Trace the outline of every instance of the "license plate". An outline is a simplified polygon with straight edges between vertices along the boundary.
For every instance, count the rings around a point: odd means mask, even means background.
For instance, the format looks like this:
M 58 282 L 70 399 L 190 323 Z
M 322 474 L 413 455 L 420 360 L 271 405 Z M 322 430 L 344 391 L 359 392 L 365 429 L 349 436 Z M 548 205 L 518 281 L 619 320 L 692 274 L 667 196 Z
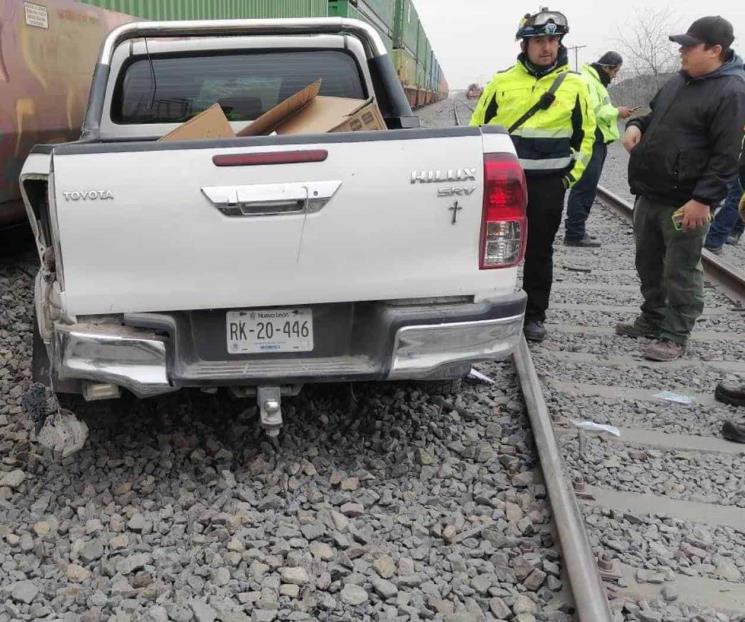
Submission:
M 230 354 L 257 353 L 305 352 L 314 350 L 312 309 L 274 309 L 235 311 L 230 311 L 226 313 L 227 349 Z

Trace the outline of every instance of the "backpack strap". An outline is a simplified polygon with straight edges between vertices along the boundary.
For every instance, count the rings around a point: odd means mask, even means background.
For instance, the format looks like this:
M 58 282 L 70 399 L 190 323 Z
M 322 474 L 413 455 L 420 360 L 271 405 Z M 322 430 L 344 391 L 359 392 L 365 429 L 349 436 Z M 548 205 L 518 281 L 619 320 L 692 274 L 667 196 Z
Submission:
M 532 107 L 508 128 L 508 133 L 511 133 L 522 125 L 539 111 L 547 109 L 552 105 L 556 98 L 556 93 L 567 76 L 571 72 L 567 71 L 559 74 L 555 79 L 548 90 L 544 93 L 536 104 Z

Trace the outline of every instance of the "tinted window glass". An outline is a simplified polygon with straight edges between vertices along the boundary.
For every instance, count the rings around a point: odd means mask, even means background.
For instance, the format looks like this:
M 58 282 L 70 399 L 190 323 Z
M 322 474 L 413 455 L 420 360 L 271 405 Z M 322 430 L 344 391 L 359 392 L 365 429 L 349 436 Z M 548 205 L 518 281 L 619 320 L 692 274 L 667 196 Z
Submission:
M 150 63 L 146 57 L 141 57 L 127 66 L 116 90 L 112 113 L 113 122 L 122 124 L 181 123 L 219 102 L 230 121 L 252 121 L 280 102 L 318 79 L 322 79 L 320 95 L 364 99 L 366 96 L 357 64 L 352 56 L 342 51 L 324 50 L 319 51 L 292 51 L 265 53 L 235 53 L 204 56 L 182 56 L 154 57 Z

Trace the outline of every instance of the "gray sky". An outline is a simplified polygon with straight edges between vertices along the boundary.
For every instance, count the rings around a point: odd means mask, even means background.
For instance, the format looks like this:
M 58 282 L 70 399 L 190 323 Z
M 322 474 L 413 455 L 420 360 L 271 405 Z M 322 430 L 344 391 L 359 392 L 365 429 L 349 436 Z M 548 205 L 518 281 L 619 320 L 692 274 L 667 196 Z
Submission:
M 465 88 L 471 82 L 486 83 L 499 70 L 507 68 L 514 63 L 520 48 L 514 37 L 519 21 L 525 13 L 538 11 L 539 2 L 508 2 L 503 0 L 413 0 L 451 88 Z M 561 0 L 555 3 L 544 0 L 543 4 L 566 13 L 570 26 L 570 33 L 565 39 L 565 45 L 588 45 L 579 51 L 579 63 L 596 60 L 603 51 L 619 48 L 617 40 L 619 30 L 630 27 L 639 21 L 636 11 L 643 16 L 646 11 L 671 7 L 671 22 L 678 25 L 678 30 L 683 33 L 693 20 L 704 15 L 719 14 L 733 22 L 736 38 L 733 48 L 745 57 L 745 0 L 715 0 L 709 4 L 696 0 L 677 0 L 668 3 L 657 0 L 650 0 L 646 3 L 600 2 L 596 0 Z

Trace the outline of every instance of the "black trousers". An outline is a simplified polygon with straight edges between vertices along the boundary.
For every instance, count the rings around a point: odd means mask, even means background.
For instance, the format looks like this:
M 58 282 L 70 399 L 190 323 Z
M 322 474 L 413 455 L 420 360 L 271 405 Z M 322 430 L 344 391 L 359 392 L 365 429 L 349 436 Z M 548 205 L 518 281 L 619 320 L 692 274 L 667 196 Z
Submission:
M 528 235 L 523 277 L 523 288 L 527 294 L 526 321 L 545 321 L 546 311 L 548 307 L 553 277 L 553 245 L 556 234 L 560 226 L 564 202 L 565 190 L 561 174 L 527 178 L 528 194 L 527 216 L 528 220 Z
M 594 145 L 591 159 L 582 177 L 571 190 L 567 205 L 567 217 L 565 221 L 565 236 L 566 240 L 578 241 L 582 240 L 586 234 L 585 226 L 597 193 L 597 188 L 602 172 L 607 153 L 607 145 L 601 141 L 596 141 Z

